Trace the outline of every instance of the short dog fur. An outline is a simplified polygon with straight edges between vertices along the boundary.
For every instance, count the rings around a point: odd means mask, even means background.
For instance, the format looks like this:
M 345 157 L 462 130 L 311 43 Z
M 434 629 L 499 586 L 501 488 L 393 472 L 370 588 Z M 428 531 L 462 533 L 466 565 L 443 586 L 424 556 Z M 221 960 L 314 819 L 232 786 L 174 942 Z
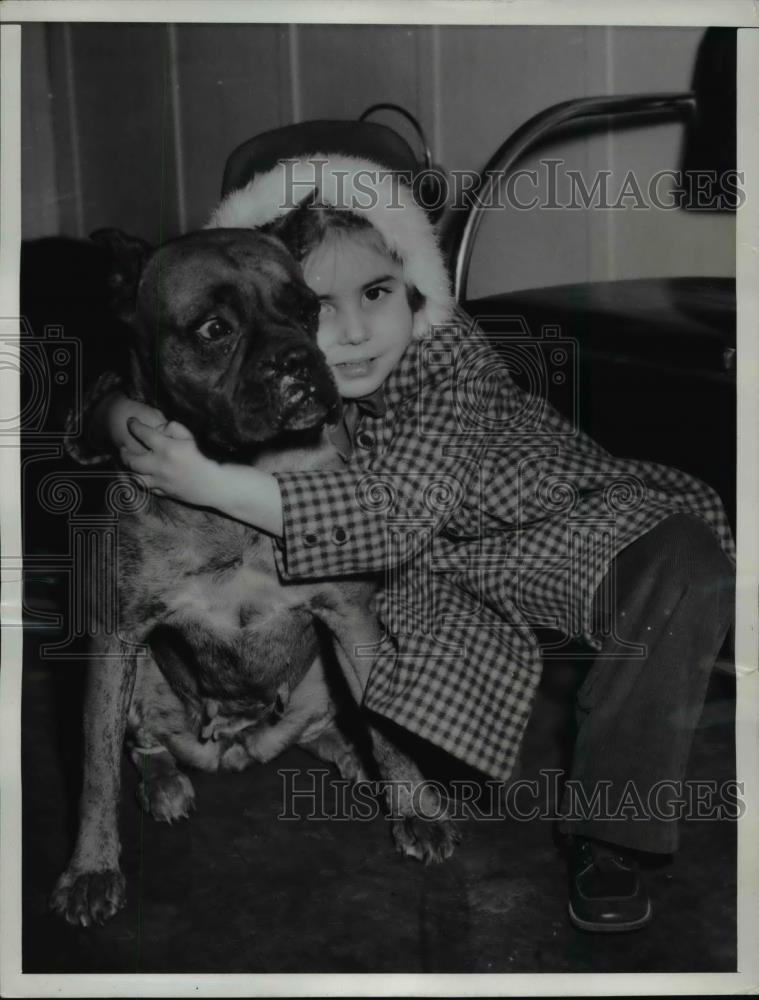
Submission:
M 268 761 L 294 742 L 306 745 L 355 781 L 365 777 L 359 756 L 335 725 L 335 707 L 320 651 L 320 632 L 327 628 L 350 691 L 360 703 L 369 661 L 355 655 L 356 646 L 379 641 L 371 581 L 358 580 L 284 584 L 278 579 L 270 539 L 243 523 L 152 494 L 120 516 L 118 558 L 118 634 L 93 634 L 85 704 L 85 754 L 79 830 L 73 857 L 52 893 L 51 907 L 73 924 L 103 923 L 126 903 L 118 827 L 120 758 L 126 735 L 141 775 L 139 795 L 144 810 L 168 822 L 186 816 L 194 803 L 193 786 L 178 764 L 209 771 L 244 768 L 252 762 Z M 340 402 L 331 374 L 314 341 L 319 307 L 289 252 L 276 236 L 248 230 L 213 229 L 186 235 L 155 249 L 114 229 L 98 234 L 114 255 L 113 290 L 133 337 L 126 391 L 133 397 L 158 404 L 168 417 L 186 424 L 205 452 L 221 460 L 250 461 L 270 470 L 318 467 L 338 460 L 322 428 L 339 415 Z M 398 851 L 428 861 L 449 857 L 459 837 L 429 786 L 424 787 L 430 820 L 413 814 L 410 795 L 394 800 L 393 833 Z M 419 770 L 374 727 L 367 726 L 380 777 L 413 785 L 422 780 Z

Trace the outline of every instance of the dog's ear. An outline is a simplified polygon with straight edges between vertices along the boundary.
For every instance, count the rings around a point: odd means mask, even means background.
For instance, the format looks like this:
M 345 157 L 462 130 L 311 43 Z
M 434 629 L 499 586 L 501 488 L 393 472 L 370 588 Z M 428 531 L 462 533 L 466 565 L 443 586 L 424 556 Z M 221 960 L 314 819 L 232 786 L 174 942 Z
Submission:
M 90 234 L 90 240 L 108 251 L 110 255 L 108 282 L 110 297 L 110 304 L 114 311 L 121 319 L 128 321 L 133 314 L 135 305 L 137 288 L 145 263 L 152 253 L 154 248 L 144 240 L 131 236 L 116 228 L 102 228 Z
M 310 248 L 311 241 L 309 238 L 315 224 L 315 214 L 311 210 L 318 200 L 318 188 L 314 188 L 291 210 L 265 226 L 261 227 L 263 232 L 276 237 L 282 242 L 293 257 L 300 263 Z

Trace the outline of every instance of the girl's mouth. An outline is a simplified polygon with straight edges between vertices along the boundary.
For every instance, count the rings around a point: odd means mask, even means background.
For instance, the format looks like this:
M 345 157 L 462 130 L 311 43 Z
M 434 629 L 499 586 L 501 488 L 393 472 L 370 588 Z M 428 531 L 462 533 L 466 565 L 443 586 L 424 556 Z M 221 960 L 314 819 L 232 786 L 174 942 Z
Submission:
M 377 358 L 370 358 L 360 361 L 339 363 L 333 366 L 335 373 L 341 377 L 349 379 L 363 377 L 371 373 Z

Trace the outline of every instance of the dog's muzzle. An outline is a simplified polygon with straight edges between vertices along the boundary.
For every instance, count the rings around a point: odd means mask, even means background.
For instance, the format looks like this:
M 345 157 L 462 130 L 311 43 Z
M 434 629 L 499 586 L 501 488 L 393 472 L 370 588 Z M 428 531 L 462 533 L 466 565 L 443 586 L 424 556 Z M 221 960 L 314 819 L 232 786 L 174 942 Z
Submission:
M 337 420 L 340 410 L 339 395 L 330 371 L 320 353 L 308 346 L 297 345 L 289 347 L 279 353 L 271 362 L 269 377 L 279 396 L 279 412 L 282 426 L 292 430 L 306 429 L 326 422 L 330 423 Z

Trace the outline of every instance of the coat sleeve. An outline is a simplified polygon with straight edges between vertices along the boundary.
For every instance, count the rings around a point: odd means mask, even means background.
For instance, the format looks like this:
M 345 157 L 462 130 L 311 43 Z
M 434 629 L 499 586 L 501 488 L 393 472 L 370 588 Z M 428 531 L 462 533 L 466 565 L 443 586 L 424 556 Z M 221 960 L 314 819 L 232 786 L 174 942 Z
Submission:
M 283 500 L 283 539 L 273 546 L 278 567 L 285 579 L 309 578 L 379 572 L 402 564 L 426 547 L 471 493 L 473 480 L 479 476 L 476 462 L 463 460 L 459 450 L 448 448 L 451 436 L 447 415 L 438 414 L 438 433 L 420 434 L 413 414 L 395 421 L 390 442 L 360 467 L 354 457 L 346 468 L 276 474 Z
M 391 439 L 367 461 L 357 462 L 355 454 L 346 468 L 277 474 L 283 502 L 283 538 L 273 546 L 278 567 L 285 580 L 379 572 L 402 564 L 426 548 L 462 506 L 483 510 L 481 463 L 483 450 L 492 438 L 493 430 L 515 413 L 514 386 L 506 368 L 489 352 L 482 364 L 482 343 L 478 341 L 468 370 L 466 352 L 460 352 L 461 363 L 448 375 L 433 382 L 430 395 L 411 400 L 411 406 L 402 407 L 393 417 Z M 461 406 L 462 386 L 472 395 L 469 404 Z

